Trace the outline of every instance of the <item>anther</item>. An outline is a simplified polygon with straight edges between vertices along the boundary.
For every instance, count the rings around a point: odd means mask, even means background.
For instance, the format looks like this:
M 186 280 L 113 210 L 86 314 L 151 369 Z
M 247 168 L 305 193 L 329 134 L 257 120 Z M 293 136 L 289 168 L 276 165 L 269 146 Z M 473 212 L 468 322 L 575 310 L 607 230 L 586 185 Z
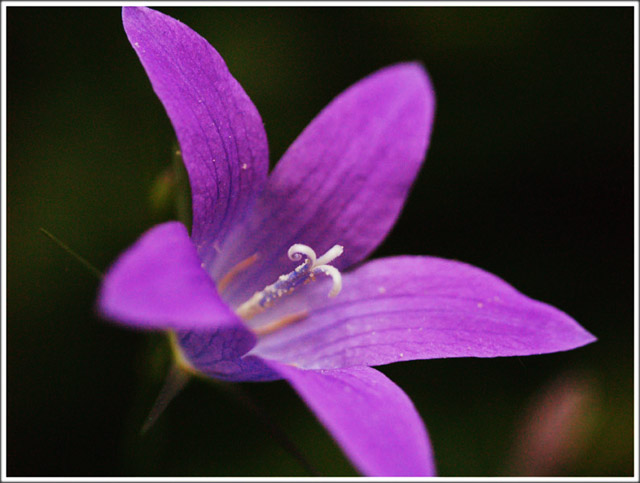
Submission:
M 289 273 L 281 276 L 275 282 L 259 292 L 254 293 L 252 297 L 237 308 L 236 313 L 244 319 L 248 320 L 267 309 L 278 299 L 292 292 L 300 286 L 315 280 L 316 274 L 322 273 L 331 277 L 333 282 L 329 297 L 335 297 L 341 291 L 342 285 L 341 275 L 337 268 L 327 264 L 343 254 L 343 247 L 339 245 L 334 246 L 318 259 L 314 250 L 304 244 L 295 244 L 288 249 L 288 257 L 293 261 L 300 261 L 304 255 L 305 261 Z

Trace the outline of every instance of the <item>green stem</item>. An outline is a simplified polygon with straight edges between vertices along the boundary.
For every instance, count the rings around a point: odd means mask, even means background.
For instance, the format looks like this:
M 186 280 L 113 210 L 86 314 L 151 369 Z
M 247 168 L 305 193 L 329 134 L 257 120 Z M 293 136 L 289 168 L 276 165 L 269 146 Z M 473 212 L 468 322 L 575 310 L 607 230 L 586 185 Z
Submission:
M 255 416 L 256 416 L 267 430 L 282 447 L 302 465 L 307 472 L 313 476 L 320 476 L 319 471 L 309 462 L 291 439 L 287 435 L 282 428 L 275 423 L 273 418 L 263 407 L 259 407 L 241 387 L 237 384 L 216 381 L 215 386 L 224 390 L 227 394 L 232 396 Z
M 88 261 L 77 253 L 62 241 L 44 228 L 40 227 L 41 232 L 55 243 L 61 248 L 68 253 L 83 265 L 93 274 L 99 279 L 103 279 L 103 273 Z

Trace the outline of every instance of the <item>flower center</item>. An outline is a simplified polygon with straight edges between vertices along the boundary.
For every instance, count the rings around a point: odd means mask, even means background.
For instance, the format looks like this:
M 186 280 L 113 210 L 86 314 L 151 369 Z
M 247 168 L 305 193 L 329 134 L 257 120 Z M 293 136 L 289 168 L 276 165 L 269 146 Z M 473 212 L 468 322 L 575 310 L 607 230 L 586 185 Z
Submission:
M 236 313 L 245 320 L 249 320 L 269 307 L 277 300 L 291 293 L 299 287 L 315 280 L 317 274 L 322 273 L 331 277 L 333 282 L 329 297 L 335 297 L 342 289 L 342 280 L 340 272 L 336 268 L 328 264 L 343 253 L 343 246 L 335 245 L 318 259 L 314 250 L 304 244 L 295 244 L 288 249 L 288 257 L 293 261 L 299 261 L 304 257 L 304 262 L 290 272 L 279 277 L 274 283 L 255 293 L 252 297 L 237 308 Z M 275 324 L 281 322 L 276 320 Z

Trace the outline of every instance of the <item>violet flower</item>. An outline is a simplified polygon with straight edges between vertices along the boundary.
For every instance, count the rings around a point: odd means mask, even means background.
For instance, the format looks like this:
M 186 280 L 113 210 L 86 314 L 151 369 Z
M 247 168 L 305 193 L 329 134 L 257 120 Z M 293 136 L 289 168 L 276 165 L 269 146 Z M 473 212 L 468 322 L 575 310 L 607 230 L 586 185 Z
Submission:
M 311 122 L 268 176 L 268 143 L 259 113 L 218 54 L 203 38 L 175 19 L 146 8 L 128 7 L 123 10 L 124 28 L 175 128 L 192 188 L 193 223 L 191 237 L 183 225 L 172 221 L 152 228 L 117 261 L 106 276 L 99 295 L 99 310 L 107 318 L 134 328 L 171 330 L 184 365 L 210 377 L 232 381 L 287 380 L 329 431 L 358 470 L 369 476 L 435 475 L 435 465 L 426 430 L 411 401 L 400 388 L 371 366 L 415 359 L 530 355 L 569 350 L 596 339 L 563 312 L 523 295 L 497 277 L 464 263 L 423 256 L 400 256 L 361 263 L 383 239 L 396 220 L 426 152 L 434 115 L 434 95 L 427 73 L 416 63 L 398 64 L 376 72 L 342 93 Z

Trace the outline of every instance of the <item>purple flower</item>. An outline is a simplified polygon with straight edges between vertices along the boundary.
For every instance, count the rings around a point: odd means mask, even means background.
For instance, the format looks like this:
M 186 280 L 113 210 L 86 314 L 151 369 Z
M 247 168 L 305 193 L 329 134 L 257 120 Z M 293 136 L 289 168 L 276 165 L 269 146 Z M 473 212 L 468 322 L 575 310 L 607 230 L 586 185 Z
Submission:
M 434 475 L 435 466 L 425 427 L 409 398 L 391 380 L 370 366 L 415 359 L 531 355 L 567 350 L 595 341 L 594 337 L 563 312 L 523 295 L 497 277 L 464 263 L 423 256 L 402 256 L 361 263 L 383 239 L 396 220 L 426 152 L 434 115 L 434 95 L 427 73 L 416 63 L 398 64 L 376 72 L 342 93 L 311 122 L 269 175 L 267 140 L 259 113 L 217 52 L 200 36 L 180 22 L 148 8 L 124 8 L 124 28 L 175 128 L 192 188 L 193 223 L 191 237 L 183 225 L 172 221 L 152 228 L 114 264 L 106 276 L 99 295 L 99 309 L 105 317 L 134 328 L 170 330 L 183 365 L 213 378 L 235 381 L 287 380 L 330 432 L 359 471 L 368 475 Z

